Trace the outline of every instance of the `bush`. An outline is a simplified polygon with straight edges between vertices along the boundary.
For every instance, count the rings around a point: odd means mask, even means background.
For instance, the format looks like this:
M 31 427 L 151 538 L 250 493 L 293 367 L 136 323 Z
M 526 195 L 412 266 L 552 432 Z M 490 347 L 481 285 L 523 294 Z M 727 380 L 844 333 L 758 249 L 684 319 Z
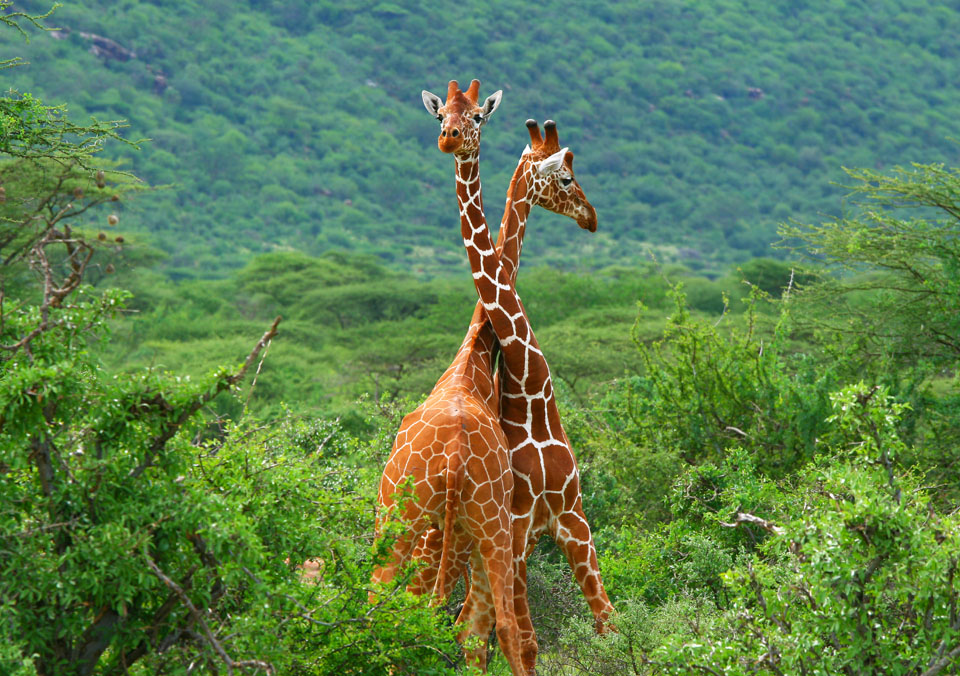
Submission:
M 916 475 L 898 468 L 897 461 L 909 451 L 897 432 L 905 406 L 894 402 L 885 388 L 860 384 L 844 388 L 831 396 L 832 411 L 822 452 L 790 481 L 776 485 L 754 476 L 748 465 L 740 472 L 694 469 L 675 488 L 686 495 L 693 487 L 692 509 L 678 512 L 670 531 L 654 536 L 644 553 L 669 552 L 678 529 L 691 533 L 684 538 L 694 554 L 673 567 L 675 590 L 686 581 L 708 581 L 730 560 L 729 570 L 721 575 L 723 593 L 711 598 L 695 586 L 652 607 L 636 601 L 621 602 L 614 623 L 625 628 L 621 636 L 592 637 L 574 622 L 559 657 L 569 674 L 605 673 L 672 674 L 704 673 L 779 674 L 952 673 L 960 663 L 960 622 L 955 611 L 960 596 L 957 563 L 960 558 L 960 517 L 936 511 L 928 492 Z M 722 530 L 734 536 L 718 548 Z M 716 482 L 719 475 L 731 479 L 725 486 Z M 752 543 L 749 547 L 735 541 L 738 535 Z M 650 628 L 669 627 L 657 635 Z
M 771 333 L 762 332 L 758 307 L 766 296 L 756 287 L 748 298 L 742 329 L 733 324 L 727 333 L 719 330 L 720 321 L 697 320 L 691 316 L 681 284 L 672 291 L 676 310 L 668 319 L 662 339 L 648 345 L 636 339 L 647 373 L 632 383 L 629 416 L 645 434 L 651 447 L 677 449 L 684 460 L 692 464 L 721 459 L 732 442 L 752 452 L 760 469 L 780 476 L 813 457 L 816 441 L 829 410 L 826 394 L 836 382 L 838 365 L 816 363 L 802 354 L 790 354 L 790 303 L 780 305 L 780 316 Z

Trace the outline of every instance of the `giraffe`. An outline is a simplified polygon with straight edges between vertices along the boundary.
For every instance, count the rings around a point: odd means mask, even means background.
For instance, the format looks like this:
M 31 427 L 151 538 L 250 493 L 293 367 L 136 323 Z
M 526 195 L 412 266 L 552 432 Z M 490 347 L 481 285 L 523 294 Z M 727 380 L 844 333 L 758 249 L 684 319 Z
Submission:
M 480 299 L 474 315 L 475 323 L 483 310 L 499 338 L 504 357 L 501 367 L 500 421 L 507 438 L 515 481 L 512 509 L 516 571 L 515 606 L 520 625 L 524 668 L 532 674 L 536 660 L 537 646 L 526 597 L 526 558 L 542 534 L 548 531 L 563 551 L 594 615 L 597 632 L 603 631 L 612 608 L 603 587 L 589 525 L 583 513 L 576 460 L 560 421 L 547 365 L 514 288 L 526 219 L 534 203 L 574 218 L 581 227 L 595 232 L 597 215 L 573 177 L 573 153 L 560 148 L 555 123 L 547 122 L 543 138 L 534 120 L 528 122 L 532 148 L 522 156 L 511 182 L 496 251 L 483 215 L 478 166 L 478 150 L 455 153 L 458 203 L 461 215 L 461 229 Z M 484 589 L 472 586 L 460 620 L 476 635 L 489 635 L 492 607 Z M 456 100 L 444 102 L 430 92 L 423 92 L 425 107 L 442 121 L 439 149 L 450 153 L 451 118 L 459 112 Z M 428 533 L 422 547 L 436 546 L 436 534 Z M 474 661 L 482 667 L 485 655 L 474 654 Z M 470 545 L 461 538 L 455 538 L 454 547 Z M 458 564 L 464 559 L 459 551 L 453 560 Z M 458 570 L 442 583 L 457 579 Z
M 427 528 L 442 528 L 441 552 L 434 592 L 442 599 L 455 528 L 466 537 L 478 553 L 473 559 L 479 564 L 474 586 L 482 589 L 493 605 L 498 640 L 515 676 L 522 674 L 518 624 L 514 609 L 514 570 L 509 508 L 512 501 L 513 482 L 504 435 L 497 421 L 491 376 L 492 341 L 477 336 L 485 349 L 466 351 L 465 358 L 454 362 L 422 405 L 404 418 L 382 476 L 378 496 L 377 532 L 391 512 L 398 509 L 409 526 L 407 532 L 395 541 L 389 562 L 373 571 L 374 583 L 390 582 L 399 566 L 406 562 Z M 502 92 L 497 92 L 478 105 L 479 82 L 475 81 L 465 94 L 451 82 L 450 95 L 457 98 L 463 110 L 470 109 L 471 123 L 445 129 L 439 141 L 442 148 L 475 150 L 479 145 L 480 127 L 498 107 Z M 407 478 L 412 476 L 415 501 L 399 501 L 399 495 Z

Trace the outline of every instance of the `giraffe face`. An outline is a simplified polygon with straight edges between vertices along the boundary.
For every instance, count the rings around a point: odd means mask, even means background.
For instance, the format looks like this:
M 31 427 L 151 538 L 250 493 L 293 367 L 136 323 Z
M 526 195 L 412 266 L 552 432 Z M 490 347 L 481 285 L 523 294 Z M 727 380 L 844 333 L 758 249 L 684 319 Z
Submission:
M 587 199 L 573 172 L 573 154 L 565 147 L 542 159 L 543 152 L 532 151 L 526 155 L 530 164 L 529 171 L 533 183 L 532 202 L 551 211 L 574 219 L 581 228 L 594 232 L 597 228 L 597 213 Z
M 441 122 L 438 146 L 442 152 L 463 155 L 475 153 L 479 150 L 480 132 L 482 127 L 499 105 L 503 91 L 497 91 L 486 99 L 482 105 L 478 103 L 479 81 L 474 79 L 466 92 L 461 91 L 456 81 L 450 81 L 446 103 L 430 92 L 423 90 L 422 95 L 423 103 L 429 113 Z

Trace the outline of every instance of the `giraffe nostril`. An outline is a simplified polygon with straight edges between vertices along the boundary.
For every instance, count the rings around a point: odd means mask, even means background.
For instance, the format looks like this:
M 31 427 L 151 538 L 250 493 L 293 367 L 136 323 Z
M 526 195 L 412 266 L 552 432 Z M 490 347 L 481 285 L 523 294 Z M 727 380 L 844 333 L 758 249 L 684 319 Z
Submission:
M 455 129 L 451 132 L 453 137 L 457 137 L 459 134 L 459 130 Z
M 442 130 L 441 133 L 441 137 L 445 137 L 447 133 L 446 130 Z

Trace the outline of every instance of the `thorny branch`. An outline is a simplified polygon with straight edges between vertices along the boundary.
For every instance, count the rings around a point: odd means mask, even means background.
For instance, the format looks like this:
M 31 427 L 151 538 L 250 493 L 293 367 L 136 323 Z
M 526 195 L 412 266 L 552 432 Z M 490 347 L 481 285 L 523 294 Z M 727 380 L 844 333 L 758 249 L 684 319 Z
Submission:
M 40 273 L 43 279 L 43 299 L 39 308 L 41 320 L 29 333 L 13 344 L 0 344 L 0 349 L 14 354 L 23 348 L 32 361 L 30 343 L 43 333 L 63 323 L 66 319 L 50 320 L 50 310 L 59 306 L 67 296 L 77 289 L 93 254 L 93 248 L 82 239 L 72 237 L 69 227 L 61 231 L 54 227 L 50 227 L 34 247 L 30 263 L 32 267 Z M 46 247 L 57 242 L 64 244 L 69 252 L 67 260 L 71 272 L 60 282 L 56 281 L 53 268 L 46 253 Z M 12 354 L 2 359 L 7 360 L 13 358 Z
M 156 456 L 165 446 L 168 441 L 176 434 L 186 421 L 202 407 L 220 393 L 231 388 L 240 381 L 257 358 L 260 352 L 277 334 L 277 327 L 282 319 L 278 316 L 267 331 L 262 336 L 246 359 L 242 367 L 234 374 L 218 382 L 217 386 L 201 395 L 188 406 L 183 409 L 175 419 L 167 421 L 163 426 L 159 434 L 151 441 L 144 461 L 130 472 L 129 477 L 135 478 L 152 465 Z
M 225 664 L 228 674 L 233 674 L 234 669 L 246 670 L 248 668 L 260 669 L 264 670 L 269 674 L 275 673 L 273 666 L 267 662 L 259 660 L 250 660 L 234 661 L 226 652 L 222 645 L 213 634 L 206 621 L 203 613 L 195 606 L 186 593 L 176 582 L 164 574 L 151 557 L 146 556 L 145 561 L 150 570 L 179 598 L 181 602 L 189 611 L 192 620 L 198 624 L 203 632 L 203 636 Z

